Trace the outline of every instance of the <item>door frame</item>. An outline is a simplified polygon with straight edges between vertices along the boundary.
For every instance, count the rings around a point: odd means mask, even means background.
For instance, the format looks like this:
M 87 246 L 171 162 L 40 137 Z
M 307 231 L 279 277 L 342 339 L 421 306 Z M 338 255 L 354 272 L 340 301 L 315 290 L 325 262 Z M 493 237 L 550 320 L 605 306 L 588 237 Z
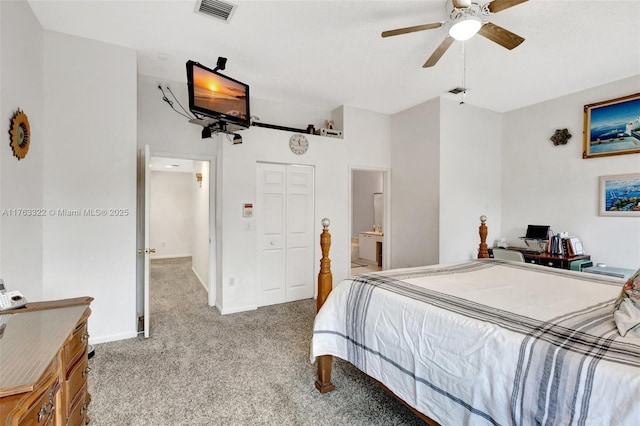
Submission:
M 356 165 L 348 165 L 348 221 L 347 234 L 348 238 L 346 241 L 347 248 L 346 253 L 348 253 L 350 260 L 351 246 L 352 224 L 353 194 L 353 171 L 383 172 L 384 216 L 383 224 L 384 242 L 382 250 L 382 270 L 391 269 L 391 245 L 390 243 L 392 230 L 391 227 L 391 212 L 390 208 L 391 192 L 391 177 L 390 168 L 376 167 Z M 347 276 L 351 276 L 351 262 L 347 263 Z
M 208 304 L 210 306 L 216 306 L 217 296 L 217 271 L 221 269 L 218 260 L 218 241 L 216 229 L 216 216 L 217 218 L 216 206 L 221 202 L 219 192 L 216 188 L 218 167 L 216 155 L 194 154 L 174 152 L 154 151 L 150 149 L 148 161 L 151 157 L 157 157 L 187 159 L 199 161 L 209 161 L 209 243 Z M 140 271 L 136 285 L 138 297 L 144 299 L 149 295 L 144 293 L 144 273 Z M 145 222 L 139 211 L 138 215 L 139 219 L 137 232 L 139 236 L 144 235 Z M 147 197 L 146 190 L 150 191 L 149 185 L 138 185 L 145 191 L 138 196 L 141 198 Z M 150 318 L 144 317 L 145 324 L 148 324 Z M 136 317 L 136 323 L 140 314 L 141 313 L 137 312 Z M 136 304 L 136 310 L 138 311 L 139 301 Z
M 216 207 L 219 201 L 219 192 L 216 187 L 217 165 L 216 161 L 217 157 L 213 155 L 164 152 L 157 152 L 151 151 L 151 157 L 157 157 L 187 159 L 199 161 L 209 161 L 209 249 L 209 272 L 208 280 L 209 284 L 208 295 L 208 306 L 215 306 L 217 295 L 217 271 L 219 266 L 217 263 L 217 248 L 218 244 L 216 228 Z M 211 197 L 213 191 L 215 196 Z

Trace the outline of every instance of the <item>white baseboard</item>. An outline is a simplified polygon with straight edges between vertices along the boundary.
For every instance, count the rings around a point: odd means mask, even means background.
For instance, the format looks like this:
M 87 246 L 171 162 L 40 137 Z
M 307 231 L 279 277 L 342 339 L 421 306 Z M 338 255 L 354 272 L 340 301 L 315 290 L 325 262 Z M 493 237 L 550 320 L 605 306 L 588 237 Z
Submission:
M 228 309 L 222 309 L 218 308 L 223 316 L 224 315 L 242 312 L 254 310 L 258 309 L 257 308 L 257 306 L 247 306 L 243 307 L 239 307 Z
M 137 337 L 138 333 L 136 332 L 129 332 L 120 334 L 94 337 L 90 337 L 89 344 L 97 344 L 110 342 L 115 341 L 128 339 Z
M 161 259 L 182 258 L 187 257 L 192 257 L 192 254 L 175 254 L 171 255 L 154 255 L 150 256 L 151 261 L 152 260 Z
M 208 286 L 205 283 L 193 267 L 192 266 L 192 271 L 207 293 L 209 292 Z

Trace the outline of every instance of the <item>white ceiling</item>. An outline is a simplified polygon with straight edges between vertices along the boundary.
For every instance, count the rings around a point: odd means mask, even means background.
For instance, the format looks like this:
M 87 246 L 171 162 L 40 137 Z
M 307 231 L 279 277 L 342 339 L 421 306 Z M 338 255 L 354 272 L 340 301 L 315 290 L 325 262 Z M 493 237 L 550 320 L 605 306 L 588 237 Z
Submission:
M 43 28 L 133 48 L 138 51 L 138 72 L 165 81 L 186 82 L 185 61 L 191 59 L 213 68 L 219 55 L 228 58 L 225 74 L 249 84 L 252 97 L 305 104 L 327 109 L 348 105 L 388 114 L 395 113 L 439 96 L 462 84 L 463 68 L 462 42 L 455 42 L 435 67 L 425 69 L 421 66 L 446 35 L 447 27 L 382 39 L 380 33 L 384 30 L 446 20 L 445 0 L 403 1 L 398 0 L 376 1 L 255 1 L 231 0 L 237 8 L 229 23 L 195 14 L 196 0 L 161 1 L 28 0 Z M 640 76 L 640 0 L 532 0 L 486 18 L 527 39 L 511 52 L 479 35 L 466 42 L 466 103 L 500 112 L 507 111 L 631 76 Z

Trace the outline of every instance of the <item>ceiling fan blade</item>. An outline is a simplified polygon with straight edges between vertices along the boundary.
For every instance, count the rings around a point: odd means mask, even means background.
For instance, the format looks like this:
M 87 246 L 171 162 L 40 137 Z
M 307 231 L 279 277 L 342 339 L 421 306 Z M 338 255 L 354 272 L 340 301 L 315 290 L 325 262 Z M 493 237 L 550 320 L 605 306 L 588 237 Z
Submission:
M 493 0 L 488 6 L 489 11 L 492 13 L 497 13 L 501 11 L 517 5 L 525 2 L 529 0 Z
M 444 24 L 441 22 L 436 23 L 432 23 L 409 27 L 385 31 L 381 33 L 382 37 L 386 37 L 404 34 L 420 31 L 438 28 Z
M 478 32 L 478 34 L 510 50 L 520 45 L 525 39 L 495 24 L 488 22 L 482 26 Z
M 422 67 L 425 68 L 434 66 L 443 55 L 449 47 L 450 47 L 454 40 L 452 36 L 447 36 L 436 49 Z

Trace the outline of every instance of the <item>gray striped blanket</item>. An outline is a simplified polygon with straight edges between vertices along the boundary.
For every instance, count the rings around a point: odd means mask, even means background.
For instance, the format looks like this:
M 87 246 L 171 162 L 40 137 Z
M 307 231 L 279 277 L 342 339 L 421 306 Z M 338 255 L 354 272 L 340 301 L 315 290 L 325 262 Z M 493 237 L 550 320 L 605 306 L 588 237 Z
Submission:
M 345 359 L 384 384 L 409 404 L 442 424 L 549 425 L 640 425 L 640 404 L 635 403 L 640 390 L 640 341 L 619 337 L 612 315 L 621 282 L 593 275 L 498 261 L 472 261 L 454 265 L 406 269 L 363 275 L 346 280 L 335 288 L 316 318 L 312 346 L 312 357 L 329 354 Z

